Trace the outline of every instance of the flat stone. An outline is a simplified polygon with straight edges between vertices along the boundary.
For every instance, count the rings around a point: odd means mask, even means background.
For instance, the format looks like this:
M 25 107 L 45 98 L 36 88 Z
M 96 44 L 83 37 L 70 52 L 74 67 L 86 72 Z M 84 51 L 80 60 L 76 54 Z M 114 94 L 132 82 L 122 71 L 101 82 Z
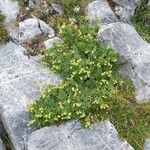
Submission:
M 85 11 L 89 20 L 91 24 L 101 26 L 103 24 L 108 24 L 110 23 L 119 21 L 112 10 L 111 9 L 108 4 L 107 0 L 97 0 L 95 1 L 94 1 L 88 4 L 86 8 L 86 11 Z
M 115 50 L 125 59 L 129 62 L 126 64 L 120 69 L 121 73 L 128 75 L 132 79 L 134 86 L 135 84 L 136 91 L 137 97 L 136 95 L 137 101 L 138 102 L 145 102 L 150 100 L 150 51 L 150 44 L 143 40 L 132 26 L 128 24 L 122 23 L 111 23 L 111 24 L 103 26 L 98 32 L 98 36 L 101 41 L 103 41 L 109 45 Z
M 49 73 L 48 70 L 43 67 L 38 63 L 39 59 L 40 58 L 32 57 L 29 60 L 28 57 L 23 54 L 23 48 L 14 44 L 14 43 L 11 42 L 6 45 L 0 45 L 0 51 L 1 49 L 0 58 L 0 105 L 2 121 L 12 143 L 15 148 L 15 150 L 26 150 L 26 144 L 29 134 L 34 130 L 28 126 L 28 115 L 26 111 L 28 105 L 32 102 L 39 96 L 40 92 L 38 87 L 39 85 L 52 84 L 57 84 L 59 81 L 59 77 L 55 75 Z
M 36 18 L 31 18 L 29 19 L 28 19 L 24 21 L 19 23 L 20 35 L 19 40 L 22 41 L 33 38 L 34 37 L 37 35 L 44 34 L 46 34 L 52 37 L 55 35 L 54 32 L 54 30 L 48 26 L 45 22 Z
M 46 127 L 36 131 L 32 133 L 30 137 L 29 136 L 28 146 L 28 150 L 135 150 L 125 141 L 121 140 L 118 136 L 118 134 L 114 126 L 107 120 L 98 124 L 94 124 L 91 128 L 82 128 L 79 122 L 77 121 L 71 121 L 67 123 L 57 126 Z

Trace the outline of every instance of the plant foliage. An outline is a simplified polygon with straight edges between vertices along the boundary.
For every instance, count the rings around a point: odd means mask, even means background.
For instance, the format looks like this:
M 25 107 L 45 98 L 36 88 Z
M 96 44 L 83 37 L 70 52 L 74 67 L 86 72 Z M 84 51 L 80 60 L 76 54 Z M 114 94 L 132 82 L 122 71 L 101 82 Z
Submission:
M 135 102 L 133 85 L 128 80 L 123 78 L 118 72 L 119 57 L 112 49 L 97 40 L 97 29 L 88 26 L 88 21 L 74 9 L 75 6 L 79 6 L 79 3 L 72 4 L 70 0 L 65 0 L 64 3 L 68 18 L 68 20 L 64 21 L 63 25 L 58 24 L 59 34 L 63 42 L 51 49 L 44 52 L 43 59 L 44 63 L 49 67 L 52 72 L 61 75 L 62 80 L 58 86 L 49 85 L 43 92 L 37 101 L 29 106 L 28 110 L 31 121 L 30 123 L 34 124 L 38 127 L 42 127 L 63 122 L 72 119 L 79 119 L 84 127 L 90 127 L 91 124 L 95 122 L 104 120 L 109 118 L 115 126 L 123 139 L 124 138 L 137 150 L 143 150 L 142 146 L 145 138 L 150 134 L 150 104 L 142 104 L 140 105 Z

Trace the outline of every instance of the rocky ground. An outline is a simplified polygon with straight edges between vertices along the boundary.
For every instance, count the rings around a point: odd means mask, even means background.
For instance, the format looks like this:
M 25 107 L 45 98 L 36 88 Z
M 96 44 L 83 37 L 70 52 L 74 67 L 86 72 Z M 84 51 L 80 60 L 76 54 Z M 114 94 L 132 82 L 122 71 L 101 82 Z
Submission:
M 55 31 L 50 26 L 40 19 L 34 16 L 34 15 L 29 18 L 25 16 L 19 16 L 19 26 L 15 25 L 19 12 L 19 4 L 17 0 L 0 0 L 0 9 L 6 18 L 5 25 L 11 39 L 5 44 L 0 44 L 0 106 L 1 120 L 7 133 L 12 146 L 11 148 L 15 150 L 132 150 L 133 148 L 125 141 L 119 138 L 118 134 L 114 126 L 107 120 L 98 124 L 94 124 L 91 128 L 87 129 L 82 128 L 80 124 L 77 120 L 60 125 L 59 127 L 55 126 L 46 127 L 39 130 L 33 127 L 28 127 L 28 115 L 26 111 L 27 106 L 39 96 L 40 92 L 38 85 L 44 85 L 50 83 L 55 85 L 59 83 L 59 76 L 51 73 L 43 65 L 39 63 L 40 56 L 35 56 L 41 49 L 50 48 L 52 47 L 54 42 L 59 42 L 61 41 L 56 35 Z M 131 18 L 133 17 L 136 5 L 138 0 L 115 0 L 111 1 L 101 0 L 97 0 L 88 4 L 85 9 L 86 14 L 89 18 L 90 24 L 97 24 L 101 27 L 98 32 L 98 38 L 116 50 L 128 63 L 123 64 L 119 71 L 125 76 L 130 76 L 136 88 L 136 98 L 139 103 L 150 101 L 150 76 L 149 78 L 150 70 L 150 44 L 141 38 L 137 32 L 131 24 Z M 63 11 L 60 5 L 53 4 L 53 9 L 61 15 Z M 144 150 L 150 150 L 150 140 L 145 138 L 145 143 L 143 147 Z M 0 149 L 5 150 L 1 140 L 0 139 Z M 34 1 L 30 0 L 29 7 L 34 6 Z M 35 38 L 37 42 L 34 43 Z

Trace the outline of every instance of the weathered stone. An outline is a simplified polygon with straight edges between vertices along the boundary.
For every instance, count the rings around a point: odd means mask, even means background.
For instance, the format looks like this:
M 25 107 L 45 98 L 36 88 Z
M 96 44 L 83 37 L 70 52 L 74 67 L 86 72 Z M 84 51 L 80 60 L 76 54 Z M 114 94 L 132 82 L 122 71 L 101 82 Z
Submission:
M 33 8 L 36 4 L 37 0 L 29 0 L 28 6 L 30 7 L 28 8 Z
M 61 6 L 55 3 L 53 3 L 51 4 L 54 10 L 58 13 L 60 14 L 58 15 L 62 15 L 63 14 L 63 10 Z
M 122 22 L 126 23 L 130 23 L 132 18 L 134 15 L 135 11 L 135 7 L 126 6 L 124 7 L 120 6 L 116 6 L 115 9 L 115 13 L 118 17 L 119 15 L 119 20 Z
M 24 150 L 28 136 L 32 130 L 28 126 L 28 116 L 26 112 L 27 105 L 31 102 L 36 99 L 39 94 L 39 89 L 37 85 L 42 84 L 52 83 L 54 84 L 58 83 L 59 77 L 48 73 L 48 70 L 37 64 L 38 59 L 34 58 L 33 57 L 29 59 L 22 53 L 23 49 L 23 48 L 12 43 L 8 43 L 7 45 L 0 45 L 0 51 L 1 49 L 0 58 L 0 109 L 2 110 L 1 114 L 3 123 L 10 138 L 15 148 L 15 150 Z
M 89 4 L 88 5 L 86 9 L 87 17 L 88 17 L 91 24 L 97 24 L 99 26 L 102 24 L 106 24 L 114 22 L 117 22 L 118 20 L 114 13 L 109 6 L 107 0 L 97 0 L 93 2 L 92 2 Z
M 105 42 L 113 48 L 123 57 L 127 60 L 128 60 L 129 64 L 125 64 L 123 68 L 122 66 L 121 72 L 130 76 L 136 88 L 137 95 L 136 97 L 138 102 L 150 101 L 150 77 L 149 79 L 150 71 L 150 44 L 143 40 L 135 30 L 133 27 L 127 24 L 121 23 L 111 23 L 113 24 L 106 25 L 102 27 L 99 31 L 98 36 L 100 40 Z
M 126 5 L 130 6 L 134 6 L 141 0 L 112 0 L 115 2 L 119 5 L 122 6 L 128 6 Z
M 24 21 L 19 23 L 20 35 L 19 40 L 22 41 L 33 38 L 34 36 L 42 34 L 46 34 L 52 36 L 50 37 L 54 36 L 54 30 L 48 26 L 45 22 L 36 18 L 32 18 L 28 19 Z
M 105 121 L 101 123 L 92 125 L 92 127 L 87 129 L 86 128 L 82 128 L 79 122 L 77 121 L 72 121 L 61 125 L 57 127 L 57 126 L 46 127 L 36 131 L 32 133 L 30 137 L 29 138 L 28 146 L 28 150 L 111 150 L 133 150 L 133 149 L 126 141 L 122 141 L 118 136 L 118 134 L 115 128 L 109 121 Z
M 16 18 L 19 11 L 19 8 L 18 1 L 14 0 L 15 1 L 5 0 L 0 0 L 0 9 L 5 17 L 6 17 L 5 22 L 5 28 L 6 28 L 8 32 L 11 37 L 14 37 L 18 39 L 19 37 L 19 30 L 16 24 L 15 18 Z
M 147 139 L 144 145 L 144 150 L 150 150 L 150 139 Z
M 135 10 L 137 3 L 139 0 L 113 0 L 116 4 L 114 11 L 117 16 L 118 16 L 120 21 L 126 23 L 130 23 L 132 19 L 133 15 L 134 17 Z
M 61 43 L 62 41 L 60 38 L 56 37 L 49 39 L 46 41 L 44 43 L 46 47 L 46 49 L 53 48 L 54 45 L 57 44 Z
M 6 150 L 3 143 L 1 139 L 0 140 L 0 150 Z

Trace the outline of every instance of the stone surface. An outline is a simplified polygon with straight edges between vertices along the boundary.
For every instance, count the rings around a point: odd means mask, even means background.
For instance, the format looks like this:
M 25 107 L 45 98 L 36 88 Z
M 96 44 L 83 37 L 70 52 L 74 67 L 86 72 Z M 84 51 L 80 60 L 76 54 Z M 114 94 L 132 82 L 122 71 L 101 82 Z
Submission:
M 130 6 L 128 5 L 133 6 L 134 6 L 141 0 L 112 0 L 115 2 L 119 5 L 124 6 L 128 6 L 126 5 Z
M 0 140 L 0 150 L 6 150 L 3 143 L 1 139 Z
M 140 1 L 138 0 L 113 0 L 116 4 L 115 10 L 114 11 L 117 16 L 119 16 L 119 20 L 122 22 L 127 23 L 131 23 L 131 20 L 134 15 L 136 6 L 138 5 L 136 4 Z
M 150 139 L 147 139 L 144 145 L 144 150 L 150 150 Z
M 55 3 L 53 3 L 51 4 L 54 10 L 58 13 L 60 14 L 58 15 L 62 15 L 63 14 L 63 10 L 61 6 Z
M 88 5 L 86 9 L 86 12 L 88 17 L 91 24 L 96 24 L 100 26 L 103 24 L 108 24 L 113 22 L 117 22 L 118 20 L 114 13 L 109 6 L 107 1 L 105 0 L 97 0 L 95 1 L 94 1 L 89 4 Z
M 24 21 L 19 23 L 19 27 L 20 35 L 19 40 L 22 41 L 29 39 L 30 39 L 35 36 L 37 35 L 44 34 L 50 35 L 51 37 L 54 36 L 54 30 L 48 26 L 45 22 L 36 18 L 32 18 L 28 19 Z
M 19 37 L 19 30 L 17 26 L 16 25 L 15 18 L 16 18 L 19 11 L 19 6 L 17 1 L 15 0 L 11 1 L 13 0 L 0 0 L 0 9 L 2 12 L 4 16 L 6 16 L 5 22 L 5 26 L 7 30 L 9 33 L 9 35 L 13 37 L 18 39 Z
M 58 44 L 62 42 L 62 40 L 60 38 L 56 37 L 49 39 L 48 40 L 44 42 L 44 44 L 46 47 L 46 49 L 53 48 L 55 44 Z
M 28 146 L 28 150 L 133 150 L 133 149 L 126 141 L 122 141 L 118 136 L 118 134 L 115 128 L 109 121 L 105 121 L 101 123 L 92 125 L 92 127 L 90 128 L 82 128 L 79 122 L 77 121 L 72 121 L 65 124 L 63 124 L 57 127 L 57 126 L 46 127 L 36 131 L 32 133 L 30 137 L 29 138 Z
M 0 58 L 0 109 L 2 110 L 1 114 L 3 123 L 10 138 L 15 148 L 15 150 L 24 150 L 26 141 L 27 141 L 28 136 L 32 130 L 27 126 L 28 122 L 28 117 L 26 111 L 27 105 L 34 100 L 39 96 L 39 89 L 37 85 L 41 84 L 42 85 L 50 83 L 54 84 L 58 83 L 59 78 L 55 75 L 49 74 L 47 70 L 38 64 L 36 57 L 32 57 L 29 60 L 27 56 L 23 55 L 22 51 L 24 49 L 10 42 L 6 45 L 0 45 L 0 51 L 1 49 Z
M 122 68 L 121 72 L 130 76 L 136 88 L 137 94 L 136 98 L 138 102 L 142 102 L 149 101 L 150 99 L 150 77 L 149 79 L 150 73 L 150 44 L 143 40 L 135 30 L 132 26 L 124 23 L 113 23 L 102 27 L 99 31 L 98 36 L 101 41 L 103 41 L 109 45 L 117 51 L 124 59 L 128 60 L 129 63 L 124 65 Z
M 135 7 L 133 7 L 126 5 L 128 6 L 122 7 L 124 6 L 116 6 L 115 9 L 115 13 L 118 17 L 119 15 L 119 20 L 122 22 L 127 23 L 131 23 L 131 20 L 134 15 L 135 11 Z

